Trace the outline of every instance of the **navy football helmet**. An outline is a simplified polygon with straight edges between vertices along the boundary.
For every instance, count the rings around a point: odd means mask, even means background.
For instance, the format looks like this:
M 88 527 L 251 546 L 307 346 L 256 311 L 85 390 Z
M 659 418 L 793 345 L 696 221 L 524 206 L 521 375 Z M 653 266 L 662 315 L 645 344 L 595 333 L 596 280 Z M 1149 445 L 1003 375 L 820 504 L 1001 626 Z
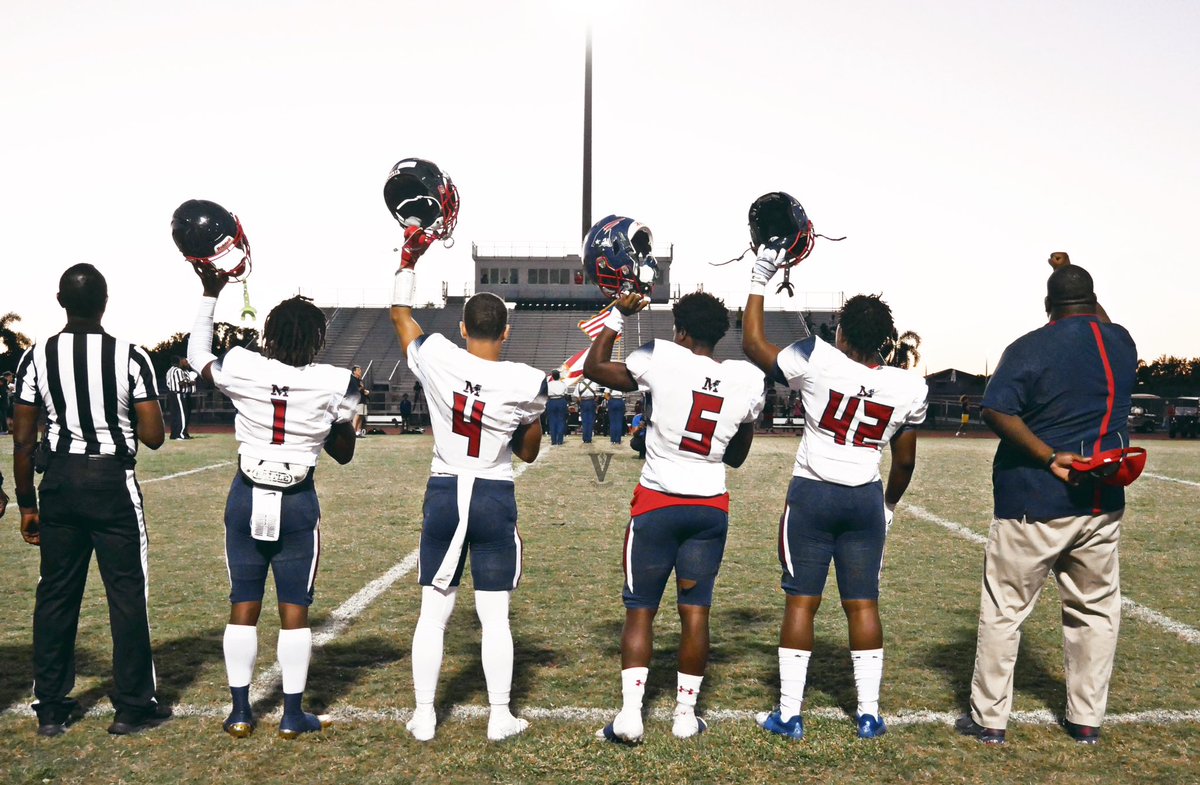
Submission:
M 450 241 L 456 225 L 460 205 L 459 194 L 450 177 L 432 162 L 417 158 L 406 158 L 396 163 L 391 169 L 384 187 L 384 196 L 389 212 L 405 230 L 406 238 L 413 233 L 407 231 L 410 227 L 416 227 L 427 236 L 429 241 L 438 240 Z
M 812 224 L 803 207 L 795 198 L 785 192 L 772 192 L 763 195 L 754 201 L 749 210 L 749 223 L 752 248 L 756 250 L 763 245 L 775 250 L 783 249 L 786 253 L 779 266 L 789 267 L 799 263 L 811 253 L 815 237 Z
M 187 260 L 193 264 L 210 265 L 230 280 L 243 281 L 249 276 L 252 267 L 250 245 L 239 219 L 233 214 L 215 202 L 193 199 L 182 203 L 174 212 L 171 225 L 173 239 L 177 247 Z
M 658 275 L 657 263 L 652 255 L 653 237 L 650 228 L 628 217 L 609 215 L 592 226 L 584 240 L 581 256 L 585 278 L 599 287 L 606 296 L 615 298 L 632 290 L 648 296 Z

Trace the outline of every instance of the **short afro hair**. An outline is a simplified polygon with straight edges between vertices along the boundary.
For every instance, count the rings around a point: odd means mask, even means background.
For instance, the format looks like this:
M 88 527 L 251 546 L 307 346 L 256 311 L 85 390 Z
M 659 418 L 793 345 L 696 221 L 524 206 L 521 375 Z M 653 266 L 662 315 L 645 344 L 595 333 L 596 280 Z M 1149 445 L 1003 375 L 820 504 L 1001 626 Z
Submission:
M 308 298 L 298 295 L 280 303 L 267 315 L 262 334 L 262 344 L 265 356 L 295 367 L 303 367 L 314 362 L 324 344 L 327 322 L 324 313 Z
M 103 315 L 108 297 L 106 278 L 92 264 L 80 263 L 68 268 L 60 278 L 58 296 L 58 301 L 71 317 L 97 318 Z
M 843 337 L 852 349 L 863 355 L 869 356 L 878 353 L 889 354 L 896 336 L 896 332 L 890 307 L 876 295 L 856 295 L 847 300 L 839 313 L 839 325 Z
M 463 321 L 467 334 L 472 338 L 486 340 L 501 340 L 507 325 L 507 308 L 503 299 L 489 292 L 480 292 L 471 297 L 463 306 Z
M 694 292 L 683 296 L 674 304 L 672 311 L 676 330 L 685 333 L 701 344 L 713 347 L 724 337 L 729 327 L 729 314 L 724 302 L 713 295 L 703 292 Z

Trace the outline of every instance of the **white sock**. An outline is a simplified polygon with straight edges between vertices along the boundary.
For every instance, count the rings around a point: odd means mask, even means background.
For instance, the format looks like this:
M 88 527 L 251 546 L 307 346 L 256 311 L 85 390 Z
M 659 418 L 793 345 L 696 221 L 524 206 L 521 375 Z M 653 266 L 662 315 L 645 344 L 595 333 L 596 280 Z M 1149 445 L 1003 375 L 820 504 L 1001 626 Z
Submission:
M 281 669 L 283 693 L 288 694 L 304 693 L 308 670 L 311 657 L 312 639 L 311 628 L 280 630 L 277 647 L 277 656 Z
M 422 591 L 422 602 L 419 618 L 413 635 L 412 652 L 412 670 L 416 707 L 419 712 L 425 709 L 432 715 L 433 706 L 443 653 L 443 640 L 446 627 L 455 605 L 457 589 L 451 588 L 444 592 L 432 586 L 423 586 Z
M 228 681 L 231 687 L 245 687 L 251 683 L 257 652 L 257 633 L 256 626 L 227 624 L 224 634 L 223 645 Z
M 510 591 L 475 591 L 476 610 L 481 624 L 481 657 L 490 704 L 495 714 L 497 707 L 504 707 L 506 712 L 510 699 L 514 655 L 512 637 L 509 622 Z
M 632 711 L 641 712 L 648 675 L 648 667 L 633 667 L 621 670 L 623 705 L 622 711 Z
M 857 715 L 867 714 L 879 717 L 879 705 L 880 689 L 883 671 L 883 648 L 877 649 L 852 651 L 851 656 L 858 697 Z
M 701 685 L 704 677 L 677 672 L 677 699 L 678 707 L 685 709 L 690 713 L 694 713 L 694 707 L 696 706 Z
M 785 721 L 801 713 L 807 673 L 811 651 L 779 647 L 778 652 L 780 675 L 780 716 Z

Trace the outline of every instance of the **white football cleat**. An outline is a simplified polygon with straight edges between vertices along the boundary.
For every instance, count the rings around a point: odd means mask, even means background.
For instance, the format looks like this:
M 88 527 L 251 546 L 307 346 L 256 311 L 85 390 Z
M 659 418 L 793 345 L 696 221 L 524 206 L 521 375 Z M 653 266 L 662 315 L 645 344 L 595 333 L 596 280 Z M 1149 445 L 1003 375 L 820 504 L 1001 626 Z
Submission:
M 423 742 L 431 741 L 436 736 L 436 713 L 431 709 L 427 710 L 417 709 L 412 717 L 406 724 L 406 728 L 416 740 Z
M 490 741 L 500 741 L 518 735 L 528 728 L 529 724 L 527 720 L 513 716 L 511 713 L 493 713 L 489 719 L 487 735 Z
M 612 722 L 596 733 L 597 737 L 618 743 L 637 744 L 642 742 L 644 735 L 644 727 L 640 709 L 627 711 L 623 709 Z
M 695 715 L 693 711 L 677 711 L 674 716 L 672 733 L 676 737 L 682 739 L 690 738 L 699 734 L 706 730 L 707 726 L 705 722 Z

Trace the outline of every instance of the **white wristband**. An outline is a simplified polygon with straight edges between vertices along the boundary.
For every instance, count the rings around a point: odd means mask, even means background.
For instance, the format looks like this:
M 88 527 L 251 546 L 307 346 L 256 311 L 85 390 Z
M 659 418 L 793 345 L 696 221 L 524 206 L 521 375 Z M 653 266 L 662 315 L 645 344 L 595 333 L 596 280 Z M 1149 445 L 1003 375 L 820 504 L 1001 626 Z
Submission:
M 756 295 L 765 297 L 766 291 L 766 285 L 764 281 L 752 280 L 750 284 L 749 293 L 751 296 Z
M 415 270 L 411 268 L 397 270 L 395 275 L 392 306 L 413 307 L 415 299 Z
M 604 326 L 619 334 L 623 331 L 623 315 L 615 306 L 610 309 L 604 321 Z

